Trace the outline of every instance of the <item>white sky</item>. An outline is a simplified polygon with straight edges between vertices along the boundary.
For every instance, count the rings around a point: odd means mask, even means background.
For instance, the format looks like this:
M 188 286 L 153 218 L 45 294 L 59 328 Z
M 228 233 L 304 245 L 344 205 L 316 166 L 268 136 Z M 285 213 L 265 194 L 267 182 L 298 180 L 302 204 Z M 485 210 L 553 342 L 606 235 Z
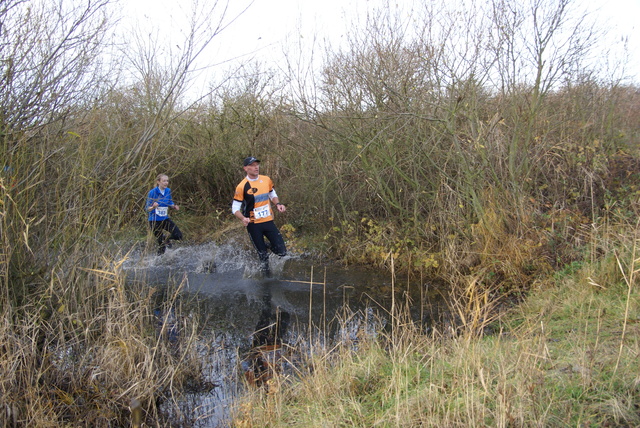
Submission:
M 326 38 L 337 44 L 356 18 L 366 13 L 367 9 L 376 4 L 385 4 L 392 7 L 397 4 L 406 5 L 416 4 L 422 0 L 254 0 L 247 10 L 221 34 L 215 38 L 206 54 L 200 58 L 200 63 L 215 64 L 240 56 L 246 59 L 254 55 L 267 62 L 282 57 L 283 46 L 301 42 L 309 46 L 314 36 L 321 39 Z M 640 30 L 638 22 L 640 15 L 640 0 L 576 0 L 579 5 L 584 5 L 585 10 L 597 10 L 597 17 L 607 23 L 613 41 L 620 41 L 622 37 L 628 37 L 629 51 L 635 56 L 626 72 L 635 77 L 636 84 L 640 79 Z M 133 18 L 137 27 L 152 22 L 164 31 L 167 27 L 176 32 L 178 17 L 184 15 L 179 6 L 190 4 L 192 0 L 122 0 L 128 2 L 126 16 Z M 251 0 L 230 0 L 232 10 L 226 16 L 232 16 L 251 3 Z M 210 3 L 216 0 L 203 0 Z M 217 0 L 220 4 L 226 0 Z

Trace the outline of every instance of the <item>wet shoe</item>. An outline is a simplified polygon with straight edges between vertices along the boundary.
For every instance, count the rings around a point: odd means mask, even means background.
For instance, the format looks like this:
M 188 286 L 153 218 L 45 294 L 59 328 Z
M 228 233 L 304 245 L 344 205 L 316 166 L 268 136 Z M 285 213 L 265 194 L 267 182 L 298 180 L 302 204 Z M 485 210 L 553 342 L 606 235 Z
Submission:
M 260 270 L 263 276 L 269 278 L 271 277 L 271 273 L 270 266 L 268 261 L 261 263 Z

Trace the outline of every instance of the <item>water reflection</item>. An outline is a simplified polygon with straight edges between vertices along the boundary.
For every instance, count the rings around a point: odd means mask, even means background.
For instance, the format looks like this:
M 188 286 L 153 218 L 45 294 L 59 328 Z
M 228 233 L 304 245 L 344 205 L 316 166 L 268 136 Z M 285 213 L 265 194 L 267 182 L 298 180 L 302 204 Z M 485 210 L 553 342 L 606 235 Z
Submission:
M 262 299 L 262 309 L 251 339 L 251 348 L 243 357 L 241 366 L 248 384 L 252 386 L 263 386 L 280 367 L 286 350 L 283 339 L 287 332 L 291 318 L 289 312 L 282 310 L 278 307 L 273 307 L 272 303 L 271 288 L 268 283 L 264 283 L 262 288 L 263 292 Z
M 391 307 L 392 288 L 399 298 L 403 296 L 413 301 L 417 317 L 423 316 L 424 308 L 442 302 L 437 294 L 426 289 L 424 285 L 407 282 L 396 285 L 389 274 L 361 268 L 322 264 L 296 255 L 271 259 L 272 276 L 264 277 L 254 253 L 231 242 L 222 246 L 211 243 L 169 249 L 163 256 L 148 255 L 133 251 L 124 265 L 129 279 L 165 289 L 172 283 L 182 291 L 182 310 L 195 312 L 206 328 L 198 345 L 203 364 L 206 368 L 209 384 L 219 386 L 205 394 L 194 392 L 185 398 L 199 413 L 199 426 L 223 426 L 228 414 L 227 403 L 246 383 L 260 385 L 269 379 L 272 370 L 287 369 L 277 364 L 289 349 L 311 339 L 329 340 L 337 336 L 355 339 L 362 329 L 374 330 L 384 326 L 384 313 Z M 172 324 L 165 322 L 176 316 L 171 307 L 157 316 L 163 320 L 168 337 L 175 339 L 176 331 L 168 329 Z M 337 316 L 342 322 L 335 322 Z

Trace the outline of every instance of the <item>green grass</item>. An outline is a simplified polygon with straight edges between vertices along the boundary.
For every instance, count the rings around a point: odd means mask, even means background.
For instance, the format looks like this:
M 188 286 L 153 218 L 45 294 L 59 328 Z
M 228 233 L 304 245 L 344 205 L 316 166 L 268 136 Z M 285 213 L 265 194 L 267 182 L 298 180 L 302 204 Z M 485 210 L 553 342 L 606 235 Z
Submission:
M 276 388 L 254 391 L 239 405 L 234 423 L 238 426 L 314 426 L 399 427 L 526 426 L 564 427 L 638 426 L 640 422 L 640 375 L 638 371 L 640 347 L 640 291 L 637 284 L 615 283 L 608 286 L 595 285 L 596 275 L 586 266 L 531 292 L 529 297 L 493 323 L 497 330 L 496 335 L 480 336 L 464 329 L 458 337 L 444 334 L 426 335 L 409 325 L 395 328 L 394 339 L 363 337 L 355 351 L 352 343 L 343 342 L 331 353 L 315 355 L 309 363 L 314 369 L 295 379 L 280 377 L 271 381 Z

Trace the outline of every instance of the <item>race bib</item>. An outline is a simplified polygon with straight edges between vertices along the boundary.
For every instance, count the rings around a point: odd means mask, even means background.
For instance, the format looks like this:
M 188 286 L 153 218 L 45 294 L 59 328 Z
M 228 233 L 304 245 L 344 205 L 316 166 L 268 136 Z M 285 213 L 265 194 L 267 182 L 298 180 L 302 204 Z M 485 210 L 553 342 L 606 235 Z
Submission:
M 168 214 L 168 207 L 156 207 L 155 210 L 156 215 L 162 217 L 166 217 Z
M 254 219 L 260 219 L 269 217 L 271 214 L 269 204 L 256 208 L 253 210 L 254 214 Z

